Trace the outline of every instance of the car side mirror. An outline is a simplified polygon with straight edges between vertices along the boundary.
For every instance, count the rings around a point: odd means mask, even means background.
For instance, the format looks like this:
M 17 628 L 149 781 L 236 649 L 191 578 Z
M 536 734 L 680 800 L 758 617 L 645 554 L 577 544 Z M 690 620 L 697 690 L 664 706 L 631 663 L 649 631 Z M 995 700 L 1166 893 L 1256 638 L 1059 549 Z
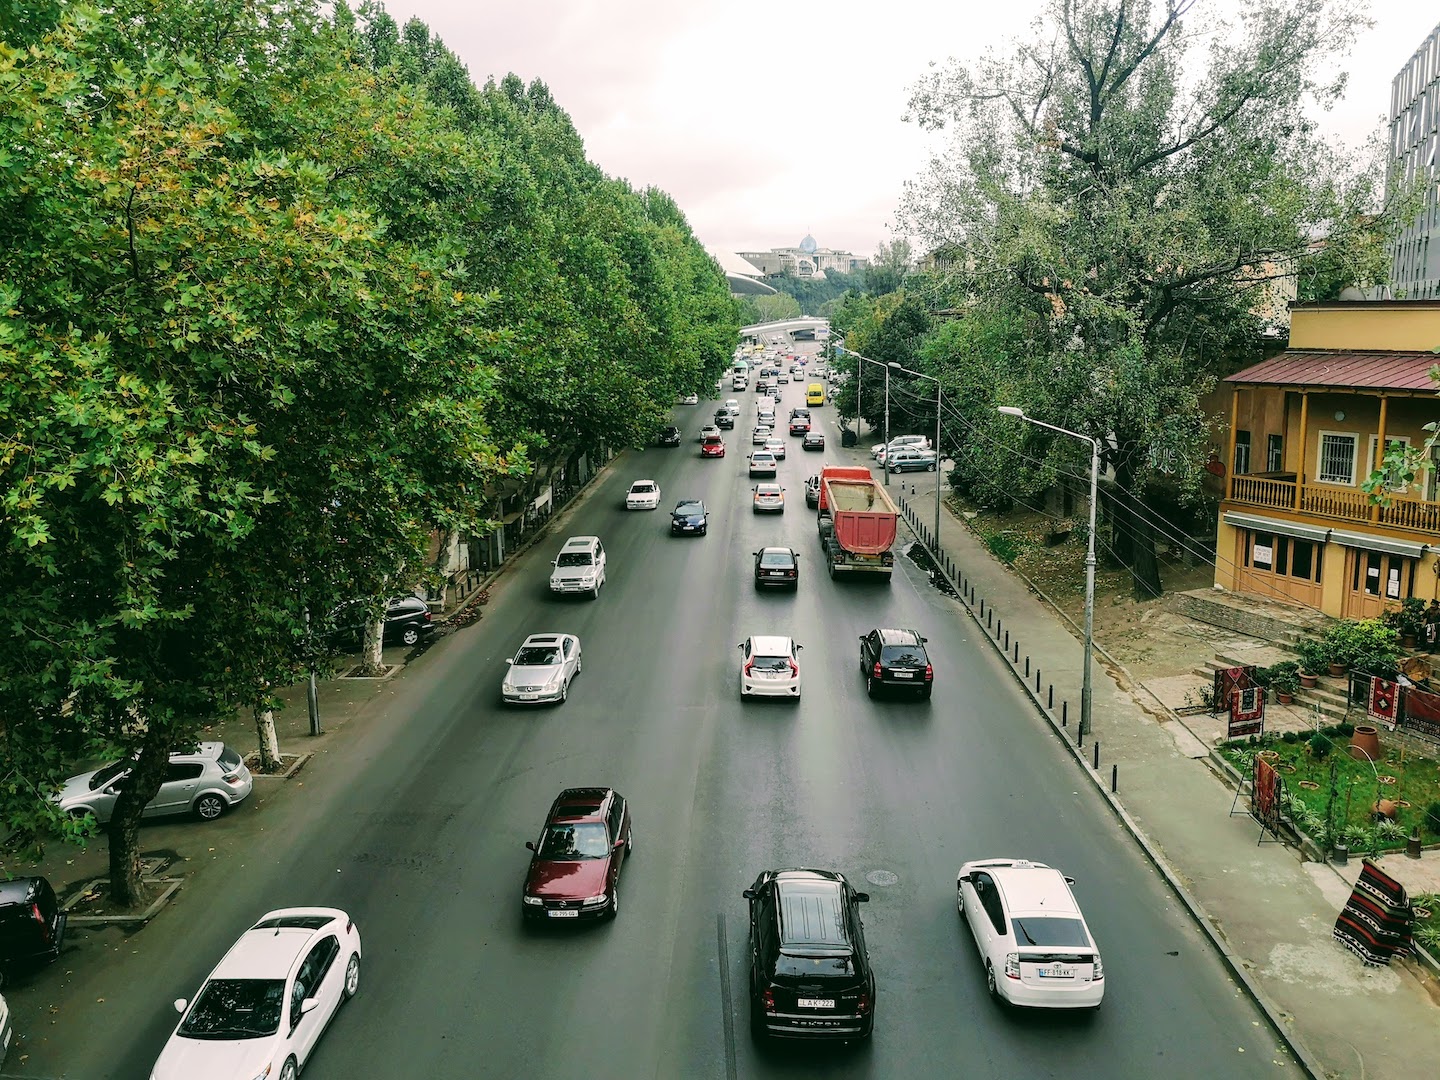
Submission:
M 175 999 L 173 1005 L 177 1013 L 183 1014 L 187 1008 L 188 1002 L 186 999 Z
M 743 889 L 742 897 L 753 900 L 756 896 L 755 890 L 751 888 Z
M 744 648 L 744 644 L 742 641 L 741 643 L 737 643 L 736 647 L 739 649 L 743 649 Z
M 928 642 L 928 638 L 923 636 L 919 639 L 922 644 Z
M 1065 875 L 1064 879 L 1067 884 L 1072 886 L 1076 884 L 1076 882 L 1074 878 Z
M 525 847 L 532 852 L 536 852 L 535 842 L 526 840 Z
M 506 658 L 505 662 L 508 665 L 514 665 L 514 658 Z
M 965 874 L 958 877 L 958 882 L 972 882 L 973 879 L 971 875 Z
M 802 644 L 796 643 L 795 648 L 798 650 L 803 650 L 804 646 Z
M 317 1007 L 319 1003 L 317 998 L 310 997 L 303 1000 L 300 1007 L 300 1013 L 302 1016 L 311 1012 Z
M 854 896 L 855 902 L 869 902 L 870 898 L 869 894 L 865 892 L 857 892 Z

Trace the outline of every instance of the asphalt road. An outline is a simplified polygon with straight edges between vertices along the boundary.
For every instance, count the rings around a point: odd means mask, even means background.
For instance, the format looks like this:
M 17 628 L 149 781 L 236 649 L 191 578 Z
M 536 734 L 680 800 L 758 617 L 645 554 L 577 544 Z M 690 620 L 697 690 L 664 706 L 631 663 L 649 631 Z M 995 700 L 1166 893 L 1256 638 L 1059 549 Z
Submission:
M 627 454 L 498 585 L 480 622 L 434 643 L 265 820 L 264 827 L 217 840 L 227 860 L 199 877 L 176 906 L 136 937 L 118 942 L 78 994 L 111 1002 L 65 1013 L 47 1054 L 64 1067 L 14 1075 L 144 1078 L 174 1024 L 171 998 L 188 997 L 235 937 L 266 908 L 294 904 L 341 905 L 357 919 L 367 952 L 359 997 L 339 1014 L 306 1073 L 308 1079 L 506 1077 L 563 1078 L 910 1077 L 1200 1077 L 1298 1074 L 1194 927 L 954 606 L 903 557 L 890 587 L 830 582 L 818 565 L 813 513 L 804 507 L 803 479 L 840 455 L 792 452 L 779 471 L 791 502 L 783 517 L 753 517 L 744 465 L 753 390 L 723 460 L 701 461 L 694 438 L 715 404 L 677 410 L 686 439 L 680 448 Z M 746 1012 L 747 928 L 741 892 L 762 868 L 795 865 L 840 869 L 873 897 L 863 911 L 879 988 L 872 1046 L 759 1049 L 750 1042 Z M 999 854 L 1039 858 L 1068 872 L 1105 958 L 1107 997 L 1097 1016 L 1018 1015 L 991 1003 L 971 940 L 954 907 L 954 871 L 965 860 Z M 611 784 L 632 800 L 635 853 L 622 878 L 622 910 L 616 922 L 534 931 L 521 928 L 518 896 L 532 838 L 558 789 Z M 496 700 L 505 660 L 527 633 L 556 630 L 580 635 L 585 666 L 563 707 L 504 710 Z M 931 703 L 867 699 L 858 669 L 858 634 L 873 625 L 912 626 L 927 636 L 937 674 Z M 739 702 L 737 641 L 762 632 L 789 633 L 804 645 L 800 704 Z M 597 533 L 609 549 L 609 582 L 597 601 L 551 599 L 547 564 L 566 535 Z M 798 593 L 755 594 L 749 577 L 754 548 L 786 542 L 803 556 Z M 711 506 L 709 536 L 671 539 L 666 508 L 697 494 Z M 622 494 L 640 476 L 660 481 L 662 511 L 626 514 Z M 838 446 L 830 408 L 817 413 Z M 865 882 L 876 871 L 895 876 L 890 886 Z M 788 385 L 785 408 L 804 395 Z

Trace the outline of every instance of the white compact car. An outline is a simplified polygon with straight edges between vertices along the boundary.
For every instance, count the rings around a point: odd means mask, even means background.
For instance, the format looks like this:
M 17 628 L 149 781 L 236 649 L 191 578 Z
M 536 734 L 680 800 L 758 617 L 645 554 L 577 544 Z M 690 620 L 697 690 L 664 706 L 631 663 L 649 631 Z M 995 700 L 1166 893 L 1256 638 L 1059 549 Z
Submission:
M 775 477 L 777 473 L 777 465 L 774 455 L 765 450 L 756 450 L 749 456 L 748 475 L 752 478 L 764 476 Z
M 737 646 L 741 651 L 740 694 L 742 698 L 754 696 L 782 697 L 799 700 L 801 693 L 801 674 L 798 662 L 798 651 L 803 647 L 786 636 L 756 636 L 746 639 Z
M 785 441 L 778 437 L 773 436 L 768 439 L 764 445 L 764 449 L 768 451 L 774 456 L 777 461 L 785 459 L 787 445 Z
M 582 669 L 581 646 L 577 636 L 566 634 L 535 634 L 526 638 L 513 658 L 506 661 L 510 668 L 501 684 L 502 699 L 512 704 L 548 702 L 562 703 L 567 699 L 569 684 Z
M 1043 863 L 1013 859 L 993 859 L 968 862 L 957 873 L 957 907 L 967 921 L 983 963 L 990 995 L 1012 1005 L 1052 1008 L 1099 1008 L 1104 994 L 1102 959 L 1071 891 L 1073 880 Z
M 253 779 L 239 752 L 219 741 L 200 742 L 195 748 L 171 752 L 159 790 L 141 813 L 145 818 L 188 813 L 207 821 L 218 819 L 226 810 L 244 800 L 252 791 Z M 92 815 L 100 826 L 108 823 L 123 786 L 133 767 L 133 757 L 110 763 L 101 769 L 68 778 L 54 798 L 61 810 L 76 818 Z
M 627 510 L 653 510 L 658 509 L 661 494 L 659 485 L 653 480 L 636 480 L 631 486 L 627 494 L 625 504 Z
M 190 1002 L 180 998 L 174 1005 L 183 1016 L 152 1069 L 151 1080 L 254 1080 L 259 1077 L 294 1080 L 309 1060 L 321 1036 L 341 1005 L 356 994 L 360 981 L 361 945 L 358 930 L 345 912 L 334 908 L 284 908 L 267 913 L 233 945 Z

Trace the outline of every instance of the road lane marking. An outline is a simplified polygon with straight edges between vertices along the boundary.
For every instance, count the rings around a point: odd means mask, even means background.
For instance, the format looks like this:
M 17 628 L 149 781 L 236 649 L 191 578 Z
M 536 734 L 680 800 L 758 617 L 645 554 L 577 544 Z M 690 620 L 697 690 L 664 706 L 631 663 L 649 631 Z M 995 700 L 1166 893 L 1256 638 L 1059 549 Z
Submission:
M 723 913 L 717 913 L 716 918 L 722 1000 L 726 1071 L 727 1080 L 738 1080 L 736 1053 L 732 994 L 731 990 L 725 920 Z

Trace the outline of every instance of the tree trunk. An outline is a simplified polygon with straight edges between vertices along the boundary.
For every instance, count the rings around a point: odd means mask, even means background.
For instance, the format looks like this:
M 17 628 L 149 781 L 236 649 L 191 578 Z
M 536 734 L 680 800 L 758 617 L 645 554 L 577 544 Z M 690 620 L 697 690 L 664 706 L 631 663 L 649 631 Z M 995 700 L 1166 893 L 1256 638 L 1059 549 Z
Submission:
M 267 697 L 259 699 L 254 703 L 253 712 L 257 730 L 259 750 L 259 770 L 263 772 L 275 771 L 278 767 L 281 759 L 275 727 L 273 710 Z
M 373 676 L 383 675 L 383 662 L 382 657 L 384 616 L 366 624 L 362 650 L 362 669 L 364 673 Z
M 1116 485 L 1119 490 L 1110 502 L 1113 515 L 1113 544 L 1118 556 L 1132 573 L 1133 593 L 1137 600 L 1146 600 L 1161 596 L 1163 589 L 1155 550 L 1156 536 L 1152 515 L 1145 504 L 1143 494 L 1137 492 L 1133 472 L 1127 465 L 1117 464 L 1115 468 Z
M 118 907 L 140 908 L 148 897 L 141 878 L 138 831 L 144 808 L 155 797 L 163 780 L 169 757 L 169 738 L 161 732 L 151 732 L 142 746 L 134 767 L 122 787 L 107 827 L 109 843 L 109 889 L 111 902 Z

